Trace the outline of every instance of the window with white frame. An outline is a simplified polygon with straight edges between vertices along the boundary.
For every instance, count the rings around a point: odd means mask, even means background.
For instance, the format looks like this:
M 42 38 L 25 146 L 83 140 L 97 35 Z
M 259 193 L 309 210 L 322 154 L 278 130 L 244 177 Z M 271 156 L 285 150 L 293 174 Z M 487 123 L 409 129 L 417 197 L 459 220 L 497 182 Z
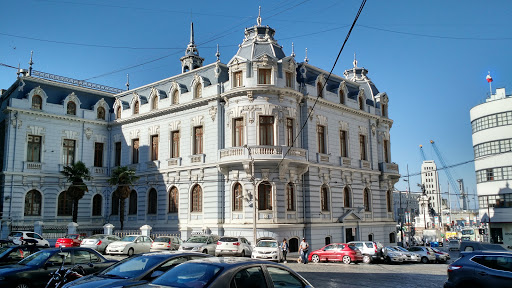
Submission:
M 243 75 L 242 71 L 237 71 L 233 73 L 233 87 L 242 87 L 243 85 Z
M 244 145 L 244 124 L 243 117 L 239 117 L 241 118 L 237 118 L 233 119 L 233 128 L 234 126 L 233 135 L 233 147 L 239 147 Z

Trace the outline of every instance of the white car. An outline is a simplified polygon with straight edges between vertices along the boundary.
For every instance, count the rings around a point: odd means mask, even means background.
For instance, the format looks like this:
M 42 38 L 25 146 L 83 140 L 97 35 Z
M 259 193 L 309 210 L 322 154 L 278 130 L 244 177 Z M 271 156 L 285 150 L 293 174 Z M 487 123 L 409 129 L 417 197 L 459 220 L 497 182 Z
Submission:
M 239 256 L 243 257 L 250 256 L 252 252 L 252 248 L 251 245 L 246 238 L 242 237 L 233 237 L 225 236 L 220 238 L 217 244 L 215 252 L 215 256 L 219 257 L 220 256 Z
M 105 250 L 105 254 L 112 254 L 110 255 L 119 254 L 125 254 L 129 256 L 136 254 L 150 252 L 152 241 L 150 237 L 139 235 L 129 235 L 124 237 L 119 241 L 114 242 L 109 244 Z
M 261 259 L 274 261 L 281 262 L 282 258 L 283 258 L 281 249 L 279 247 L 279 243 L 274 239 L 261 239 L 256 245 L 252 251 L 251 258 L 257 259 Z
M 389 246 L 387 246 L 382 249 L 384 260 L 388 263 L 401 263 L 405 261 L 406 261 L 407 257 L 406 255 L 399 251 Z
M 429 247 L 421 246 L 413 246 L 415 247 L 411 247 L 408 249 L 411 253 L 412 252 L 419 254 L 421 258 L 421 262 L 425 264 L 435 262 L 436 260 L 435 252 Z
M 421 258 L 419 254 L 412 252 L 408 251 L 406 248 L 399 246 L 392 246 L 397 250 L 398 250 L 402 253 L 407 257 L 405 261 L 410 262 L 420 262 L 421 260 Z
M 29 231 L 12 231 L 8 236 L 8 240 L 12 241 L 14 244 L 18 245 L 22 245 L 24 240 L 34 240 L 36 241 L 35 245 L 37 246 L 44 247 L 49 247 L 49 242 L 40 235 L 37 233 Z
M 180 245 L 178 251 L 186 251 L 201 252 L 207 254 L 214 255 L 217 243 L 220 237 L 216 235 L 193 235 Z

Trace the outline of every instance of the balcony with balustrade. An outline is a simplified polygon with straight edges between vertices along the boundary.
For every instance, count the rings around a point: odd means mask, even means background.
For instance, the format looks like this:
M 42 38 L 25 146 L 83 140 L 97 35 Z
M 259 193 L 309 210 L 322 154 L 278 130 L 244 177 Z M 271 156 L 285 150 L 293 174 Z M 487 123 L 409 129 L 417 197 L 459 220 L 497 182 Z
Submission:
M 225 148 L 218 151 L 218 159 L 220 163 L 238 162 L 241 160 L 251 159 L 249 152 L 250 149 L 252 157 L 255 161 L 259 160 L 278 161 L 285 159 L 300 162 L 307 162 L 307 150 L 300 148 L 284 146 L 271 146 L 256 145 L 244 147 L 245 146 Z

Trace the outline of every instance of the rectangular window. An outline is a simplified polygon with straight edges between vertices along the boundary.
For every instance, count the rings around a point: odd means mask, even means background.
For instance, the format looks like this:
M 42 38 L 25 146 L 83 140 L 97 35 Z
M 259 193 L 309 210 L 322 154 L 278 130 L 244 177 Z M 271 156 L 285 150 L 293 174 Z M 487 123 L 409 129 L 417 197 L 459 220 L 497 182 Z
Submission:
M 359 135 L 360 151 L 360 160 L 367 160 L 366 140 L 366 136 L 364 135 Z
M 294 126 L 293 119 L 289 118 L 287 118 L 286 121 L 286 135 L 287 145 L 290 147 L 294 146 Z
M 383 147 L 384 157 L 384 161 L 385 163 L 389 163 L 390 162 L 389 159 L 389 140 L 383 140 Z
M 171 134 L 171 158 L 176 158 L 180 157 L 180 152 L 179 154 L 180 148 L 180 132 L 178 131 L 173 131 Z
M 326 153 L 325 134 L 325 127 L 321 125 L 318 125 L 317 128 L 317 134 L 318 148 L 318 152 L 324 154 Z
M 238 71 L 233 73 L 233 87 L 241 87 L 243 86 L 243 82 L 242 71 Z
M 259 122 L 260 136 L 259 134 L 260 145 L 264 145 L 273 146 L 274 144 L 273 135 L 274 137 L 274 117 L 272 116 L 259 116 Z
M 121 142 L 116 142 L 115 145 L 115 165 L 116 167 L 121 166 Z
M 75 149 L 75 140 L 65 139 L 64 138 L 63 145 L 63 155 L 62 164 L 66 166 L 68 166 L 74 163 Z
M 271 69 L 259 69 L 258 72 L 258 84 L 271 84 Z
M 244 145 L 244 123 L 243 118 L 237 118 L 235 119 L 234 120 L 234 128 L 233 143 L 233 147 L 239 147 Z
M 289 72 L 287 72 L 285 73 L 286 81 L 286 87 L 293 88 L 293 73 Z
M 194 127 L 194 145 L 193 150 L 194 154 L 202 154 L 203 152 L 203 127 L 201 126 L 197 126 L 199 127 Z
M 139 139 L 137 138 L 132 140 L 132 164 L 135 164 L 139 163 Z
M 342 157 L 348 157 L 347 140 L 347 131 L 340 130 L 340 152 Z
M 27 140 L 28 142 L 27 149 L 27 162 L 41 162 L 41 136 L 29 135 Z
M 151 161 L 159 160 L 158 159 L 158 148 L 159 136 L 157 135 L 152 135 L 151 138 Z
M 102 143 L 95 143 L 94 150 L 94 167 L 103 167 L 103 152 L 104 144 Z

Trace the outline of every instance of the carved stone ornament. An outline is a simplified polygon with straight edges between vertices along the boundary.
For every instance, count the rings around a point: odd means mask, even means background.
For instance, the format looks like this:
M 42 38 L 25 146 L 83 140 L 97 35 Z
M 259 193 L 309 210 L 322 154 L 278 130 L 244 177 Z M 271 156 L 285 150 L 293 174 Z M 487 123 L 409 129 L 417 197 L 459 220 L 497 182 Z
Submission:
M 215 66 L 214 73 L 215 78 L 218 78 L 221 72 L 220 65 L 219 66 L 218 61 Z
M 85 130 L 85 133 L 87 140 L 91 140 L 90 139 L 93 133 L 93 130 L 89 127 L 88 126 Z
M 26 85 L 23 79 L 20 79 L 19 88 L 18 86 L 18 91 L 23 91 L 25 85 Z M 37 88 L 41 89 L 40 86 L 36 88 L 37 90 Z
M 209 110 L 209 113 L 211 117 L 212 121 L 215 121 L 215 119 L 217 112 L 217 107 L 213 106 L 211 106 Z
M 16 119 L 11 119 L 11 124 L 13 128 L 16 128 L 18 129 L 22 127 L 22 120 L 18 119 L 17 124 L 17 128 L 16 126 Z
M 223 98 L 225 103 L 225 107 L 229 107 L 229 99 L 228 98 L 224 96 L 224 98 Z
M 247 96 L 250 102 L 252 103 L 254 100 L 253 91 L 247 91 Z
M 376 129 L 376 125 L 377 124 L 373 123 L 371 125 L 372 136 L 373 134 L 375 137 Z
M 278 95 L 278 99 L 280 103 L 281 102 L 282 103 L 284 99 L 284 94 L 280 92 Z

